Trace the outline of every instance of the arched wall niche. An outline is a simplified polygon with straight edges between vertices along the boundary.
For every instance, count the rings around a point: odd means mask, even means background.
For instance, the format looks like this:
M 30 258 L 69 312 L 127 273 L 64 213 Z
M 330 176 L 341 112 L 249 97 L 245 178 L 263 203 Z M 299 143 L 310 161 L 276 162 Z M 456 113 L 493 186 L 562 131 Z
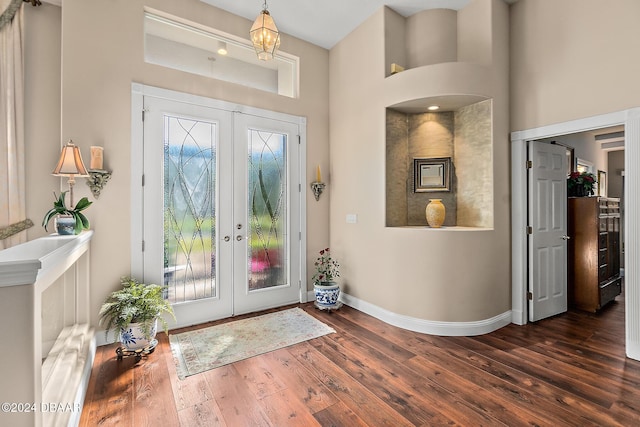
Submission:
M 492 100 L 482 96 L 472 95 L 450 95 L 416 99 L 390 106 L 386 110 L 386 227 L 426 227 L 427 223 L 424 211 L 431 198 L 441 199 L 446 208 L 445 227 L 493 228 L 493 210 L 492 197 L 493 179 L 491 154 L 492 148 Z M 415 181 L 417 177 L 417 165 L 423 159 L 450 159 L 450 168 L 447 174 L 447 190 L 420 191 Z M 437 106 L 437 111 L 428 110 Z

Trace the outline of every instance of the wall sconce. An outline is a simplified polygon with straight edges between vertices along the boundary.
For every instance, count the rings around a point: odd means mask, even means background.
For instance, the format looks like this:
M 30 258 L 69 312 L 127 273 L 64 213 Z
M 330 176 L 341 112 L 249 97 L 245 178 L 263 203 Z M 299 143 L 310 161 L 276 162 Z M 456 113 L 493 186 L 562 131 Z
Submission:
M 111 177 L 112 172 L 103 169 L 103 147 L 95 146 L 90 146 L 91 154 L 90 168 L 88 172 L 89 176 L 86 182 L 95 198 L 99 198 L 100 193 Z
M 326 186 L 326 184 L 322 182 L 320 166 L 318 165 L 316 169 L 316 181 L 315 181 L 311 183 L 311 187 L 315 197 L 316 201 L 319 201 L 320 196 L 324 190 Z
M 75 183 L 75 177 L 87 177 L 88 175 L 86 168 L 83 162 L 79 148 L 71 140 L 62 148 L 60 157 L 57 165 L 52 173 L 55 176 L 65 176 L 69 178 L 68 180 L 70 199 L 69 207 L 73 207 L 73 187 Z

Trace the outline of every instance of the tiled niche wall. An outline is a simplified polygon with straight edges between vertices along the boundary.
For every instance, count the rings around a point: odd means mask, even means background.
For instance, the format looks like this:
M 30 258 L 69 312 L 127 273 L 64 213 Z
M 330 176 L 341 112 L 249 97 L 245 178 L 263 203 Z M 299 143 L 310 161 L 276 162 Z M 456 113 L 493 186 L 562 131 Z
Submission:
M 493 227 L 493 189 L 491 153 L 491 101 L 487 100 L 460 108 L 454 112 L 410 114 L 387 108 L 386 122 L 386 227 L 426 226 L 425 208 L 430 199 L 440 198 L 447 209 L 444 226 Z M 413 158 L 436 158 L 452 157 L 451 191 L 443 192 L 413 193 Z

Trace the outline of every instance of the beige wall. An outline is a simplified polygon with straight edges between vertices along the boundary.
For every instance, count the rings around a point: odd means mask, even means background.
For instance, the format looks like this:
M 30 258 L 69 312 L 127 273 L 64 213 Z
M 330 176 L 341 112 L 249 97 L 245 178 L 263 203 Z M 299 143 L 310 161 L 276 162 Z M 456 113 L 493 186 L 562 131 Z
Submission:
M 61 63 L 60 55 L 61 49 L 61 8 L 43 2 L 41 6 L 35 7 L 25 4 L 24 11 L 25 23 L 24 27 L 25 39 L 24 47 L 25 79 L 25 146 L 26 176 L 26 214 L 36 225 L 27 231 L 28 241 L 48 234 L 40 225 L 45 214 L 52 206 L 54 198 L 53 192 L 59 193 L 63 183 L 63 190 L 67 190 L 66 180 L 58 179 L 51 175 L 60 154 L 61 140 L 60 141 Z M 53 226 L 53 220 L 48 228 L 51 234 Z M 85 187 L 84 180 L 78 180 L 80 185 Z
M 486 18 L 481 36 L 484 41 L 489 33 L 491 67 L 474 64 L 437 64 L 412 69 L 385 79 L 388 62 L 384 52 L 399 48 L 400 38 L 388 39 L 404 25 L 395 12 L 382 8 L 334 47 L 330 53 L 330 73 L 331 173 L 329 187 L 331 192 L 330 237 L 332 249 L 342 264 L 342 282 L 346 293 L 392 312 L 427 320 L 460 322 L 487 319 L 510 310 L 510 261 L 508 121 L 508 7 L 500 0 L 473 0 L 472 7 Z M 495 229 L 480 231 L 456 231 L 385 227 L 385 160 L 386 150 L 385 107 L 417 97 L 463 93 L 493 97 L 493 188 Z M 346 214 L 358 214 L 357 224 L 346 224 Z
M 475 78 L 489 80 L 481 94 L 493 98 L 493 184 L 494 231 L 437 233 L 384 228 L 385 202 L 385 107 L 393 104 L 376 95 L 393 84 L 383 79 L 391 62 L 405 63 L 405 31 L 394 31 L 405 19 L 388 9 L 377 12 L 330 52 L 284 35 L 281 49 L 301 56 L 301 99 L 295 100 L 142 63 L 142 4 L 244 37 L 249 21 L 218 10 L 196 0 L 177 2 L 168 0 L 97 2 L 66 0 L 60 25 L 60 9 L 47 4 L 26 11 L 27 151 L 27 214 L 37 225 L 50 205 L 50 192 L 66 187 L 62 181 L 49 175 L 61 143 L 73 137 L 87 157 L 89 145 L 105 145 L 105 161 L 115 174 L 100 198 L 88 211 L 94 227 L 92 309 L 95 313 L 105 295 L 117 286 L 117 278 L 129 271 L 130 86 L 133 81 L 308 117 L 307 180 L 312 181 L 315 164 L 321 164 L 329 185 L 319 203 L 308 193 L 308 252 L 310 261 L 329 239 L 328 215 L 330 202 L 331 245 L 341 259 L 345 290 L 356 297 L 396 312 L 427 319 L 460 321 L 484 319 L 506 311 L 510 307 L 509 172 L 508 132 L 629 108 L 640 105 L 640 86 L 635 83 L 640 72 L 640 28 L 636 24 L 640 9 L 638 0 L 603 2 L 596 0 L 520 0 L 510 7 L 510 35 L 507 8 L 500 0 L 475 0 L 457 15 L 457 59 L 471 64 L 458 74 L 437 65 L 413 81 L 393 89 L 396 100 L 429 93 L 440 87 L 445 93 L 455 79 L 466 77 L 470 88 Z M 345 224 L 346 213 L 358 213 L 358 224 Z M 39 225 L 28 231 L 30 240 L 45 233 Z M 79 179 L 78 197 L 90 193 Z M 125 226 L 123 237 L 108 230 Z M 473 64 L 489 65 L 491 71 L 479 77 L 485 71 Z M 331 136 L 331 165 L 327 144 Z
M 27 126 L 28 214 L 38 224 L 30 232 L 29 239 L 44 234 L 39 222 L 51 203 L 52 192 L 66 187 L 66 182 L 50 176 L 62 143 L 70 138 L 79 145 L 88 163 L 90 145 L 103 145 L 105 150 L 105 166 L 113 171 L 113 177 L 96 201 L 82 178 L 76 181 L 76 200 L 86 195 L 95 203 L 86 211 L 95 233 L 92 243 L 91 311 L 95 325 L 99 308 L 106 295 L 119 286 L 119 277 L 130 273 L 130 200 L 131 83 L 136 82 L 237 103 L 307 117 L 307 182 L 314 180 L 316 163 L 328 171 L 328 51 L 286 35 L 282 37 L 281 50 L 300 56 L 300 99 L 293 99 L 149 64 L 143 63 L 143 6 L 149 7 L 245 38 L 252 22 L 219 10 L 197 0 L 174 1 L 162 0 L 102 2 L 65 0 L 63 10 L 47 4 L 29 11 L 27 18 L 27 78 L 33 85 L 28 92 L 27 117 L 32 117 Z M 328 196 L 316 202 L 309 189 L 307 193 L 308 253 L 312 264 L 317 250 L 328 244 Z
M 640 106 L 640 86 L 637 81 L 640 74 L 640 27 L 637 20 L 640 15 L 640 2 L 636 0 L 617 0 L 604 2 L 597 0 L 520 0 L 511 7 L 511 130 L 521 130 Z
M 414 14 L 406 19 L 406 50 L 407 64 L 401 64 L 407 68 L 413 68 L 426 65 L 447 62 L 457 61 L 457 12 L 449 9 L 431 9 Z

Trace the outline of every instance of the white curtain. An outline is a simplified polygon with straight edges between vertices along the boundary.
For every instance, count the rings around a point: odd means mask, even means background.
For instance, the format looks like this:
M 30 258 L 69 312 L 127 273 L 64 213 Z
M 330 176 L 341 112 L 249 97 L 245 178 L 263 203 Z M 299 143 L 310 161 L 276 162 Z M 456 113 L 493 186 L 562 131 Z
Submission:
M 23 0 L 0 0 L 0 12 L 5 20 L 0 19 L 0 178 L 0 229 L 22 221 L 26 220 L 25 185 L 24 126 L 24 93 L 23 70 L 23 14 L 21 6 Z M 0 241 L 0 249 L 9 247 L 26 241 L 26 232 L 22 231 L 12 236 Z M 15 14 L 11 20 L 7 18 L 8 14 L 16 10 Z

